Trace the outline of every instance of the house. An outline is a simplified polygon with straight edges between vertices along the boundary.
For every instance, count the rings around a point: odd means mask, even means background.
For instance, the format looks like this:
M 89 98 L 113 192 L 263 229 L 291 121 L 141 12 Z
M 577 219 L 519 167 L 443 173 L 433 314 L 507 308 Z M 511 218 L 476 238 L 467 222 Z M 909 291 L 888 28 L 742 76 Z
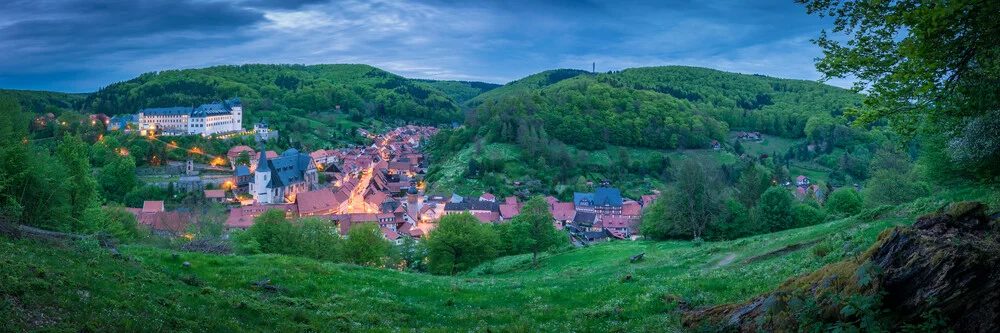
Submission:
M 383 237 L 395 245 L 401 245 L 403 240 L 400 235 L 400 234 L 393 230 L 384 227 L 380 228 L 382 233 Z
M 210 202 L 217 203 L 223 203 L 226 199 L 225 190 L 205 190 L 204 193 L 205 199 Z
M 234 178 L 235 176 L 235 185 L 234 192 L 239 193 L 249 193 L 249 184 L 252 179 L 252 176 L 249 167 L 243 165 L 235 166 Z
M 566 203 L 556 202 L 549 205 L 549 210 L 552 215 L 555 222 L 559 225 L 563 227 L 573 222 L 576 215 L 576 211 L 574 207 L 573 203 Z
M 297 194 L 316 189 L 318 185 L 318 176 L 315 164 L 309 155 L 301 153 L 295 149 L 288 149 L 279 156 L 270 159 L 262 148 L 259 158 L 258 164 L 256 169 L 254 182 L 250 183 L 249 191 L 257 202 L 264 204 L 281 203 L 293 203 Z
M 796 186 L 802 187 L 803 186 L 807 186 L 811 184 L 810 179 L 803 175 L 800 175 L 796 177 Z
M 249 162 L 252 167 L 255 167 L 257 162 L 256 155 L 257 154 L 251 147 L 243 145 L 232 147 L 228 152 L 226 156 L 229 161 L 234 171 L 237 166 L 236 159 L 238 159 L 241 154 L 246 153 L 249 159 Z
M 144 201 L 143 206 L 141 213 L 154 213 L 161 212 L 165 211 L 164 206 L 164 201 Z
M 481 195 L 479 199 L 481 201 L 496 202 L 496 198 L 493 194 L 487 193 L 485 193 Z
M 624 238 L 628 238 L 635 233 L 636 229 L 633 225 L 636 220 L 625 216 L 609 216 L 600 221 L 601 227 L 605 230 L 609 230 L 624 236 Z
M 721 143 L 717 140 L 713 140 L 711 143 L 711 145 L 712 149 L 717 150 L 723 149 Z
M 644 209 L 649 207 L 652 203 L 658 199 L 659 195 L 655 194 L 651 194 L 653 195 L 642 195 L 640 198 L 640 202 L 642 205 Z
M 520 214 L 520 208 L 517 203 L 511 204 L 505 204 L 507 203 L 499 205 L 500 220 L 503 221 L 509 220 L 516 216 Z
M 299 216 L 327 215 L 339 213 L 341 205 L 336 196 L 330 189 L 320 189 L 301 193 L 296 196 L 296 203 Z
M 574 216 L 572 223 L 573 226 L 582 231 L 595 230 L 595 231 L 601 229 L 596 227 L 597 222 L 597 215 L 594 213 L 577 211 Z
M 596 189 L 595 193 L 574 193 L 574 202 L 577 212 L 591 212 L 600 215 L 621 215 L 623 201 L 620 192 L 617 188 L 612 188 L 602 187 Z

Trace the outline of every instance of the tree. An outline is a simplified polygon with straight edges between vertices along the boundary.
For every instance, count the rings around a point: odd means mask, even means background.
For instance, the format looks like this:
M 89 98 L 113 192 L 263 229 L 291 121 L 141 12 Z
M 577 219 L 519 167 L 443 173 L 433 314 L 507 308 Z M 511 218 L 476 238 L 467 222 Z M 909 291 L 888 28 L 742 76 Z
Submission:
M 126 243 L 136 240 L 139 236 L 138 225 L 136 215 L 125 210 L 123 206 L 110 206 L 103 208 L 95 207 L 87 210 L 84 215 L 97 214 L 84 218 L 85 224 L 82 231 L 88 234 L 101 234 L 110 236 L 120 242 Z
M 391 245 L 383 236 L 377 223 L 369 222 L 352 225 L 348 233 L 347 239 L 343 243 L 341 252 L 345 261 L 358 265 L 371 266 L 376 266 L 382 264 L 387 256 Z
M 83 216 L 85 210 L 99 206 L 99 197 L 97 183 L 91 175 L 88 152 L 89 148 L 80 138 L 68 133 L 56 149 L 56 155 L 59 161 L 66 169 L 65 180 L 62 184 L 63 190 L 68 194 L 70 214 L 74 217 L 76 223 L 69 226 L 69 231 L 80 229 L 81 222 L 79 218 Z
M 521 209 L 520 214 L 515 217 L 511 223 L 513 232 L 503 241 L 518 243 L 521 245 L 516 248 L 522 248 L 533 254 L 533 266 L 537 267 L 537 256 L 539 252 L 544 251 L 558 244 L 561 239 L 561 235 L 555 228 L 553 223 L 554 219 L 548 209 L 547 204 L 542 197 L 536 196 L 529 200 Z
M 825 218 L 825 216 L 821 210 L 806 204 L 795 204 L 792 209 L 792 215 L 795 222 L 795 227 L 803 227 L 813 225 L 822 222 Z
M 275 253 L 292 254 L 290 244 L 294 243 L 296 235 L 290 222 L 285 219 L 285 211 L 277 209 L 270 209 L 255 218 L 253 225 L 237 237 L 237 242 L 240 248 L 246 252 L 255 253 L 259 252 L 264 253 Z
M 251 162 L 250 159 L 249 153 L 246 151 L 241 151 L 237 157 L 234 161 L 234 165 L 240 165 L 249 166 Z
M 680 227 L 690 232 L 693 239 L 699 239 L 718 213 L 721 195 L 718 190 L 723 187 L 714 178 L 707 175 L 703 166 L 690 158 L 682 162 L 678 171 L 677 180 L 675 186 L 677 193 L 670 208 L 677 215 L 683 218 L 684 222 Z
M 445 274 L 454 275 L 463 270 L 470 268 L 495 257 L 499 244 L 496 233 L 489 227 L 481 224 L 477 218 L 467 213 L 452 214 L 442 217 L 437 226 L 428 236 L 429 267 L 431 272 L 435 274 Z
M 824 55 L 815 66 L 827 79 L 853 77 L 856 91 L 866 90 L 865 107 L 853 113 L 861 124 L 885 120 L 900 133 L 911 137 L 923 123 L 937 129 L 939 133 L 952 137 L 953 156 L 970 158 L 995 171 L 1000 154 L 1000 135 L 987 135 L 991 133 L 1000 134 L 1000 119 L 1000 84 L 1000 21 L 995 18 L 1000 9 L 1000 2 L 976 0 L 934 1 L 927 0 L 875 1 L 848 1 L 796 0 L 806 5 L 809 13 L 833 17 L 835 34 L 842 33 L 850 38 L 844 42 L 842 36 L 829 36 L 825 31 L 814 42 L 824 50 Z
M 136 167 L 134 159 L 130 156 L 125 156 L 111 155 L 110 162 L 106 163 L 98 177 L 98 181 L 100 185 L 103 196 L 106 200 L 120 203 L 124 201 L 126 194 L 137 186 L 138 182 L 135 172 Z
M 831 193 L 826 203 L 826 206 L 829 211 L 835 214 L 846 216 L 854 215 L 860 212 L 862 208 L 862 201 L 861 197 L 855 189 L 848 187 L 838 189 L 832 193 Z
M 929 194 L 925 187 L 917 183 L 911 174 L 912 166 L 909 160 L 904 154 L 883 149 L 874 159 L 871 166 L 871 176 L 864 191 L 866 202 L 873 205 L 897 205 L 912 201 L 924 195 Z
M 761 196 L 768 188 L 771 182 L 770 178 L 763 169 L 754 162 L 750 162 L 745 167 L 737 185 L 737 192 L 736 196 L 743 205 L 748 208 L 753 207 L 761 197 Z
M 774 232 L 791 228 L 794 226 L 794 220 L 792 214 L 792 196 L 787 190 L 781 187 L 773 186 L 765 191 L 757 205 L 756 209 L 761 223 L 765 228 L 767 232 Z

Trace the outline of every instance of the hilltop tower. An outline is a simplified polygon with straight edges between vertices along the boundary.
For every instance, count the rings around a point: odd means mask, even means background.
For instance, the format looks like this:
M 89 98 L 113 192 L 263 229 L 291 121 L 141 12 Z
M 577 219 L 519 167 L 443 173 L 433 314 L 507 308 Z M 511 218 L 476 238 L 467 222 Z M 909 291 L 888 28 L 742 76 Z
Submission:
M 242 105 L 241 101 L 237 95 L 232 101 L 231 109 L 232 107 L 232 120 L 233 122 L 231 130 L 233 131 L 242 132 L 243 129 L 242 124 Z

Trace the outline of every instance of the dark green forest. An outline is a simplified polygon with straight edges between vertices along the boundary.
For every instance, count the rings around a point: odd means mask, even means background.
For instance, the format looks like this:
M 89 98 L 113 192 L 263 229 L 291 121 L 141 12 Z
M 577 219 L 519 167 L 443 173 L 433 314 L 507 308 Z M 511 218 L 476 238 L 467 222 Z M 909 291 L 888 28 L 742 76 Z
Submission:
M 470 81 L 457 81 L 439 80 L 417 79 L 412 79 L 416 82 L 427 85 L 437 90 L 442 92 L 459 104 L 463 104 L 468 101 L 484 93 L 503 86 L 499 84 Z
M 256 65 L 218 66 L 200 69 L 174 70 L 146 73 L 128 81 L 112 84 L 87 96 L 83 106 L 91 112 L 108 114 L 133 113 L 142 108 L 198 104 L 237 96 L 245 101 L 248 116 L 253 120 L 258 112 L 275 111 L 303 116 L 310 112 L 336 111 L 338 105 L 341 112 L 354 114 L 358 117 L 373 117 L 379 119 L 396 119 L 437 123 L 456 121 L 461 118 L 459 106 L 449 96 L 427 85 L 366 65 L 339 65 Z

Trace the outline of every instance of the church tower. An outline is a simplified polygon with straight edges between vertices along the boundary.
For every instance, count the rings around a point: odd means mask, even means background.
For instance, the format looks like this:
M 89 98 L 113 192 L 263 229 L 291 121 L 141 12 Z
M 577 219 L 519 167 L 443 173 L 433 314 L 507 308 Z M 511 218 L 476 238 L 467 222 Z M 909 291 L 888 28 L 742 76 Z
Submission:
M 268 165 L 265 148 L 262 146 L 260 151 L 253 185 L 250 190 L 256 201 L 261 204 L 272 203 L 273 199 L 271 196 L 271 189 L 267 186 L 271 181 L 272 173 Z
M 242 132 L 243 129 L 242 124 L 242 106 L 241 101 L 239 97 L 235 97 L 231 102 L 232 114 L 232 120 L 233 122 L 231 130 L 234 131 Z

